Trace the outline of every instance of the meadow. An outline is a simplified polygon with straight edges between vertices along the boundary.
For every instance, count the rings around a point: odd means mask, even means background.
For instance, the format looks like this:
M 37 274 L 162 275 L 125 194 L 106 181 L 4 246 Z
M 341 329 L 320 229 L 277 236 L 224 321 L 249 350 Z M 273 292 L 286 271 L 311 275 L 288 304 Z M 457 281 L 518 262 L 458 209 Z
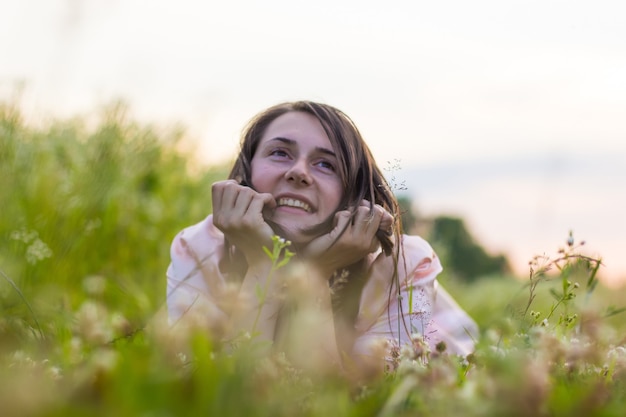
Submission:
M 356 380 L 337 375 L 317 375 L 295 367 L 280 353 L 259 359 L 253 337 L 226 349 L 201 326 L 169 326 L 164 314 L 166 273 L 171 239 L 182 228 L 198 221 L 211 212 L 210 185 L 227 174 L 226 166 L 206 167 L 196 161 L 194 149 L 183 128 L 137 124 L 123 104 L 111 104 L 96 114 L 65 120 L 26 121 L 17 103 L 0 103 L 0 416 L 410 416 L 622 416 L 626 405 L 626 346 L 623 291 L 603 287 L 600 259 L 587 257 L 579 240 L 555 242 L 555 248 L 537 248 L 537 253 L 549 253 L 551 257 L 530 259 L 528 277 L 489 276 L 468 284 L 444 273 L 440 280 L 480 325 L 481 333 L 475 353 L 465 358 L 427 351 L 422 344 L 398 352 L 391 366 L 377 379 Z

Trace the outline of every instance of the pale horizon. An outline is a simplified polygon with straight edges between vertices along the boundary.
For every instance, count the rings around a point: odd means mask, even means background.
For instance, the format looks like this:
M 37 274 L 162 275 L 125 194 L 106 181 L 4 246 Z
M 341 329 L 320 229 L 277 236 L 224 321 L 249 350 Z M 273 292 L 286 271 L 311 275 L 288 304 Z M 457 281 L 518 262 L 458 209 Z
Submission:
M 530 252 L 555 250 L 571 229 L 605 260 L 604 274 L 610 281 L 626 280 L 626 257 L 622 256 L 626 206 L 626 122 L 626 3 L 616 0 L 584 1 L 450 0 L 423 4 L 407 0 L 388 3 L 352 0 L 299 3 L 284 0 L 219 2 L 186 0 L 25 0 L 18 2 L 0 1 L 0 99 L 8 101 L 23 84 L 20 100 L 25 115 L 33 120 L 89 114 L 117 99 L 127 101 L 132 115 L 142 122 L 166 125 L 181 123 L 199 143 L 201 158 L 209 164 L 231 161 L 238 147 L 239 133 L 248 119 L 263 108 L 286 100 L 309 99 L 326 102 L 344 110 L 358 125 L 381 166 L 399 159 L 400 174 L 414 172 L 407 181 L 420 209 L 427 213 L 448 212 L 462 215 L 480 240 L 494 251 L 503 250 L 522 271 Z

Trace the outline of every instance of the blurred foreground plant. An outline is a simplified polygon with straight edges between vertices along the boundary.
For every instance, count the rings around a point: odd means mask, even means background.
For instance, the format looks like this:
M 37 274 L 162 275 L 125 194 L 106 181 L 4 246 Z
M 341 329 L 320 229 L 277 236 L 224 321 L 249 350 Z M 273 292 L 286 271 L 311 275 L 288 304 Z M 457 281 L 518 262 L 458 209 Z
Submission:
M 475 353 L 465 358 L 447 355 L 443 347 L 430 353 L 416 336 L 415 345 L 394 351 L 397 366 L 376 380 L 356 381 L 330 374 L 317 377 L 279 352 L 259 359 L 255 342 L 225 346 L 200 322 L 170 324 L 162 308 L 169 243 L 176 232 L 210 212 L 209 184 L 225 172 L 215 169 L 190 173 L 188 155 L 177 150 L 177 136 L 163 138 L 157 130 L 130 122 L 122 108 L 113 108 L 93 130 L 79 120 L 52 123 L 47 129 L 28 126 L 15 106 L 0 105 L 0 237 L 0 414 L 4 416 L 273 416 L 528 416 L 622 416 L 626 405 L 626 343 L 623 324 L 609 325 L 607 319 L 624 309 L 594 307 L 589 296 L 598 290 L 599 259 L 582 256 L 573 240 L 553 260 L 536 258 L 530 273 L 528 299 L 510 315 L 503 307 L 492 324 L 483 320 Z M 520 284 L 489 281 L 476 281 L 466 293 L 477 294 L 481 304 L 497 305 L 504 284 L 517 289 Z M 581 306 L 575 294 L 585 288 L 586 295 Z M 295 291 L 306 292 L 306 283 L 294 283 Z M 312 338 L 304 324 L 297 330 Z M 277 267 L 284 258 L 273 254 Z M 544 305 L 543 295 L 553 297 Z
M 530 325 L 549 326 L 553 315 L 560 311 L 559 317 L 555 327 L 566 329 L 575 327 L 580 319 L 580 314 L 587 304 L 599 282 L 598 273 L 602 264 L 601 258 L 586 255 L 578 251 L 585 245 L 585 241 L 576 242 L 571 230 L 564 247 L 559 248 L 557 256 L 551 259 L 548 255 L 535 256 L 529 263 L 529 294 L 527 303 L 523 313 L 525 319 L 530 312 Z M 554 301 L 544 316 L 540 310 L 530 310 L 537 294 L 537 286 L 543 282 L 561 282 L 558 288 L 550 287 L 549 292 Z M 576 306 L 575 302 L 580 285 L 584 285 L 585 296 L 582 306 Z M 626 311 L 626 308 L 617 308 L 610 306 L 603 316 L 608 317 Z M 549 275 L 556 270 L 557 275 Z

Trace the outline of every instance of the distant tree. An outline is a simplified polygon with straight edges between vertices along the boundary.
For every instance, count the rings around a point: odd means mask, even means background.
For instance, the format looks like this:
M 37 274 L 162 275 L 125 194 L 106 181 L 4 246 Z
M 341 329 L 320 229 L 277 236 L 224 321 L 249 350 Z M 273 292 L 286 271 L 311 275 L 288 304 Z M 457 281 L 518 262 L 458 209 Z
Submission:
M 459 278 L 466 281 L 472 281 L 482 276 L 506 273 L 510 271 L 509 263 L 506 257 L 501 254 L 493 256 L 487 253 L 483 247 L 478 244 L 467 229 L 463 220 L 457 217 L 443 216 L 438 216 L 433 221 L 429 239 L 433 246 L 442 250 L 446 256 L 446 268 Z

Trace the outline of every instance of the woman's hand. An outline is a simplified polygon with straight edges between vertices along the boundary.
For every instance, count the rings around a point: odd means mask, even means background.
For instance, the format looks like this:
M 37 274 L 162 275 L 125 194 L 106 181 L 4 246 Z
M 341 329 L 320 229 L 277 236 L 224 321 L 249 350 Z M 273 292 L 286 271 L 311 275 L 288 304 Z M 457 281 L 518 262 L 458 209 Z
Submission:
M 249 187 L 240 185 L 237 181 L 231 179 L 214 183 L 212 189 L 213 221 L 216 227 L 222 231 L 227 239 L 241 251 L 250 265 L 267 257 L 263 251 L 262 246 L 272 247 L 271 237 L 275 233 L 265 220 L 263 214 L 263 210 L 272 210 L 276 207 L 276 203 L 272 195 L 267 193 L 259 193 Z
M 334 271 L 352 264 L 378 249 L 380 243 L 376 235 L 377 231 L 391 232 L 393 223 L 393 216 L 379 205 L 374 205 L 371 210 L 369 201 L 363 200 L 352 217 L 350 210 L 339 211 L 335 215 L 334 227 L 328 234 L 318 237 L 305 246 L 301 253 L 304 257 L 316 265 L 326 278 L 330 278 Z

